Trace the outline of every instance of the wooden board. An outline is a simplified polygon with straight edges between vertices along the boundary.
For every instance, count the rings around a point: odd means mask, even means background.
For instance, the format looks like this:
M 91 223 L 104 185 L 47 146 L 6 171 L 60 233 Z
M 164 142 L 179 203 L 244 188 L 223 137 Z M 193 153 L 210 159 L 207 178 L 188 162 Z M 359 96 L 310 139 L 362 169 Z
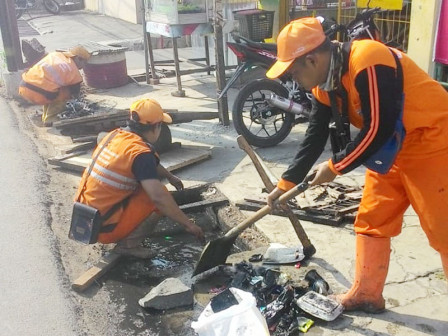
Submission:
M 162 165 L 169 171 L 173 171 L 205 160 L 211 157 L 211 151 L 210 147 L 202 146 L 195 146 L 183 145 L 173 149 L 160 155 Z M 91 161 L 91 152 L 83 151 L 85 152 L 74 153 L 67 155 L 48 159 L 48 163 L 72 171 L 82 173 L 86 167 L 88 167 Z
M 297 216 L 298 219 L 308 221 L 319 224 L 334 226 L 338 226 L 343 223 L 344 217 L 335 217 L 323 214 L 313 214 L 300 210 L 296 209 L 292 209 L 293 213 Z M 240 210 L 257 211 L 261 209 L 264 205 L 257 203 L 248 201 L 240 201 L 235 204 Z M 272 214 L 287 217 L 287 215 L 285 212 L 275 211 Z
M 180 205 L 179 207 L 184 213 L 188 213 L 197 211 L 207 207 L 222 205 L 226 205 L 229 204 L 229 200 L 225 197 L 221 197 L 217 199 L 215 199 L 207 200 Z
M 118 262 L 121 256 L 121 255 L 114 253 L 106 253 L 100 260 L 96 265 L 92 267 L 75 280 L 72 284 L 72 289 L 78 292 L 82 292 L 88 288 L 92 283 L 98 279 Z
M 111 113 L 97 113 L 92 115 L 74 118 L 72 119 L 64 119 L 54 122 L 53 126 L 59 129 L 71 128 L 96 124 L 100 124 L 104 122 L 110 123 L 115 122 L 121 122 L 125 124 L 125 121 L 129 119 L 129 110 L 118 110 Z M 172 124 L 190 122 L 194 120 L 209 120 L 218 118 L 218 112 L 211 112 L 179 111 L 175 109 L 164 109 L 164 112 L 168 113 L 172 118 Z

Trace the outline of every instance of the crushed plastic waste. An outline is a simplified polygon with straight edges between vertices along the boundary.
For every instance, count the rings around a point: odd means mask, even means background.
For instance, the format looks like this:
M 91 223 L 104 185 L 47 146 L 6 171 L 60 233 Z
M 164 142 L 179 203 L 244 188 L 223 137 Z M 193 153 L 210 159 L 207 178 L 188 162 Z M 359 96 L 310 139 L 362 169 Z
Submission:
M 310 289 L 320 294 L 327 295 L 329 292 L 329 288 L 330 290 L 329 284 L 318 274 L 316 270 L 310 270 L 310 271 L 306 273 L 305 278 L 306 282 L 307 280 L 310 288 Z
M 336 318 L 342 311 L 336 302 L 324 296 L 331 291 L 328 284 L 315 270 L 311 270 L 306 273 L 303 281 L 298 284 L 292 282 L 292 277 L 288 274 L 265 266 L 255 265 L 247 261 L 243 261 L 234 265 L 231 272 L 227 271 L 231 278 L 225 286 L 214 288 L 214 292 L 219 293 L 210 301 L 219 300 L 213 304 L 220 309 L 233 301 L 227 292 L 231 287 L 250 292 L 256 300 L 256 304 L 266 322 L 271 335 L 278 336 L 291 336 L 308 331 L 314 323 L 316 317 L 326 321 Z M 299 302 L 306 308 L 300 307 Z M 302 296 L 307 299 L 301 300 Z

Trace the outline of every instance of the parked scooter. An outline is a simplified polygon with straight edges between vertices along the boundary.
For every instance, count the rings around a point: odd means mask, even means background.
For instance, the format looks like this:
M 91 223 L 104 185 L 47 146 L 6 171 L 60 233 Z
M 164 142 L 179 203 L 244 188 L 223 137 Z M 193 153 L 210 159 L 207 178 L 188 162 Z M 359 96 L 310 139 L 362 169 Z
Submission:
M 19 19 L 24 13 L 26 11 L 30 9 L 36 8 L 38 3 L 38 0 L 15 0 L 15 4 L 16 18 Z M 59 14 L 61 10 L 60 5 L 56 0 L 42 0 L 42 3 L 44 7 L 49 13 L 54 14 Z
M 289 134 L 294 125 L 307 121 L 311 108 L 311 94 L 303 89 L 286 73 L 276 80 L 261 79 L 250 82 L 240 90 L 235 100 L 232 112 L 232 118 L 234 126 L 239 135 L 243 135 L 251 145 L 259 147 L 267 147 L 276 145 L 284 140 Z M 255 67 L 261 67 L 268 70 L 276 60 L 277 44 L 254 42 L 249 39 L 233 34 L 234 42 L 227 42 L 228 47 L 235 53 L 239 61 L 239 65 L 219 97 L 223 96 L 227 91 L 244 72 Z M 321 19 L 326 35 L 333 39 L 339 31 L 341 40 L 368 39 L 380 40 L 380 32 L 374 21 L 374 15 L 380 12 L 379 8 L 362 10 L 348 25 L 339 25 L 329 20 Z

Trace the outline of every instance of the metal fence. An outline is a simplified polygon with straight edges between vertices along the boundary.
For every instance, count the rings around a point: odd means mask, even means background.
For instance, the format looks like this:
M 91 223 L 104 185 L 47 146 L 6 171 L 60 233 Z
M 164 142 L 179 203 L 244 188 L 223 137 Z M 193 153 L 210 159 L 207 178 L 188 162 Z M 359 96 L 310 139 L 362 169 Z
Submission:
M 357 8 L 357 1 L 341 0 L 342 1 L 330 0 L 293 0 L 290 13 L 291 20 L 292 19 L 308 16 L 322 16 L 326 18 L 334 20 L 339 23 L 345 24 L 354 19 L 357 13 L 364 8 Z M 382 40 L 406 52 L 408 46 L 411 8 L 412 0 L 404 0 L 402 10 L 393 10 L 383 11 L 376 16 L 375 21 L 382 34 Z

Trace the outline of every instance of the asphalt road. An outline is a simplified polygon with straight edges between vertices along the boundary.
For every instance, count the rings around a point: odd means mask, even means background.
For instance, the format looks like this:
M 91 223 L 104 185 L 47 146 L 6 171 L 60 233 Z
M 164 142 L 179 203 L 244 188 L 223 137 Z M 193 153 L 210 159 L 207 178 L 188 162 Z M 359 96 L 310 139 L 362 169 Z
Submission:
M 25 335 L 77 335 L 76 318 L 67 284 L 64 285 L 64 272 L 59 266 L 57 253 L 54 248 L 54 236 L 49 226 L 50 219 L 46 189 L 48 178 L 44 169 L 44 163 L 38 154 L 36 148 L 4 99 L 0 97 L 0 141 L 1 145 L 0 180 L 2 191 L 0 195 L 0 236 L 0 336 Z

